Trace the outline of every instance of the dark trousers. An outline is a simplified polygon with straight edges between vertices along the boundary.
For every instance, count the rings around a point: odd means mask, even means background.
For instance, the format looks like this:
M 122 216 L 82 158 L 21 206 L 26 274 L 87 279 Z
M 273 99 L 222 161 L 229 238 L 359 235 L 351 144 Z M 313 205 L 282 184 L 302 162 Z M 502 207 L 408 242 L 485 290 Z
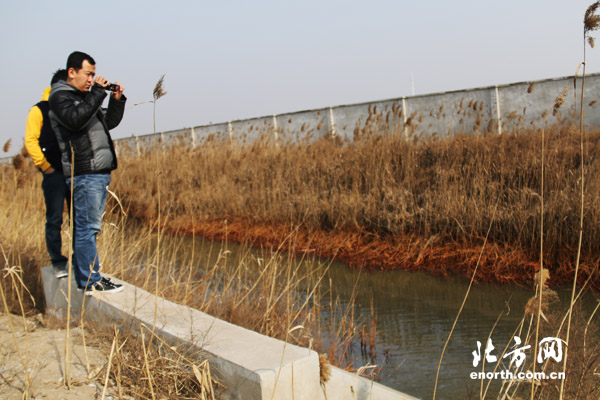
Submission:
M 68 261 L 67 257 L 62 255 L 62 250 L 61 229 L 63 221 L 64 202 L 67 201 L 67 209 L 70 210 L 70 193 L 63 174 L 56 171 L 50 174 L 43 174 L 42 188 L 44 195 L 46 210 L 46 215 L 45 234 L 47 250 L 51 259 L 53 267 L 66 268 Z

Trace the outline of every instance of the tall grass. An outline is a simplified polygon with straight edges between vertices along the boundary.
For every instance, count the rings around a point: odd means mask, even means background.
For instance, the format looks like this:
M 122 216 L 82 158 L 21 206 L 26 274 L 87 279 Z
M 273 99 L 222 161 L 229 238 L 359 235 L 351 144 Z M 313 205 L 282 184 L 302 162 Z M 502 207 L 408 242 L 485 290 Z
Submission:
M 540 229 L 539 206 L 540 199 L 541 131 L 523 129 L 501 135 L 493 134 L 407 140 L 395 135 L 366 135 L 348 143 L 326 138 L 314 141 L 279 143 L 267 140 L 245 145 L 225 139 L 210 139 L 192 149 L 184 144 L 162 149 L 158 158 L 152 152 L 139 158 L 126 158 L 124 149 L 120 168 L 115 175 L 116 187 L 131 215 L 145 221 L 155 221 L 158 215 L 157 202 L 158 178 L 146 173 L 156 161 L 161 164 L 161 213 L 168 217 L 167 225 L 174 230 L 210 231 L 207 224 L 242 221 L 247 226 L 293 225 L 310 232 L 327 232 L 324 240 L 341 232 L 346 239 L 353 233 L 361 236 L 363 247 L 375 237 L 393 247 L 404 247 L 393 261 L 374 254 L 371 268 L 412 268 L 426 262 L 454 273 L 452 261 L 471 272 L 497 202 L 496 228 L 490 232 L 491 253 L 485 254 L 482 269 L 489 277 L 507 268 L 506 276 L 495 281 L 517 281 L 530 283 L 539 258 Z M 600 147 L 600 132 L 590 133 L 587 159 L 581 165 L 574 125 L 555 125 L 546 129 L 544 164 L 549 172 L 546 177 L 544 253 L 554 281 L 564 284 L 571 269 L 573 252 L 577 245 L 579 197 L 577 178 L 581 166 L 590 178 L 586 188 L 586 220 L 589 226 L 582 244 L 582 280 L 586 277 L 600 252 L 600 214 L 594 205 L 600 200 L 600 163 L 596 154 Z M 469 253 L 455 254 L 466 245 L 474 245 Z M 343 254 L 344 245 L 337 243 L 338 254 Z M 354 259 L 361 259 L 361 249 L 356 249 Z M 315 250 L 326 247 L 329 243 L 319 243 Z M 407 243 L 398 243 L 410 237 Z
M 334 256 L 366 266 L 385 268 L 415 268 L 426 263 L 442 274 L 462 274 L 475 279 L 532 283 L 541 263 L 550 270 L 550 281 L 538 274 L 537 312 L 528 310 L 520 328 L 530 342 L 534 316 L 548 315 L 549 326 L 540 320 L 538 335 L 546 334 L 560 318 L 552 315 L 541 303 L 553 297 L 545 292 L 547 283 L 562 284 L 572 279 L 574 250 L 578 247 L 580 199 L 584 198 L 585 233 L 581 241 L 580 281 L 599 288 L 599 277 L 593 274 L 600 256 L 598 204 L 600 131 L 588 134 L 587 157 L 582 159 L 575 127 L 566 123 L 539 130 L 522 128 L 502 134 L 455 135 L 447 138 L 414 138 L 370 132 L 346 143 L 332 136 L 316 140 L 275 141 L 264 139 L 248 144 L 220 138 L 209 138 L 194 148 L 182 143 L 151 150 L 139 157 L 128 156 L 127 149 L 120 149 L 120 167 L 113 175 L 112 190 L 118 200 L 110 199 L 98 247 L 104 271 L 178 303 L 189 305 L 261 333 L 329 353 L 329 360 L 342 365 L 353 341 L 367 342 L 354 317 L 352 303 L 344 307 L 329 295 L 326 277 L 327 265 L 311 257 L 314 253 Z M 7 265 L 22 265 L 22 287 L 2 279 L 8 309 L 17 312 L 43 306 L 38 268 L 48 262 L 43 243 L 43 200 L 39 187 L 40 175 L 19 155 L 12 166 L 0 166 L 1 241 Z M 209 256 L 199 259 L 193 250 L 189 253 L 178 233 L 206 235 L 226 240 L 208 250 Z M 152 331 L 142 327 L 141 332 L 150 339 L 143 342 L 146 397 L 156 396 L 152 363 Z M 259 255 L 244 247 L 239 254 L 232 254 L 226 241 L 247 239 L 266 248 Z M 331 337 L 325 338 L 320 313 L 328 307 L 338 318 Z M 586 373 L 597 366 L 597 347 L 584 345 Z M 588 344 L 596 329 L 591 315 L 582 333 Z M 580 197 L 578 176 L 586 175 L 585 197 Z M 112 338 L 116 363 L 120 361 L 116 333 Z M 517 393 L 520 383 L 507 383 L 506 393 Z M 173 235 L 168 241 L 160 239 L 167 227 Z M 114 365 L 111 374 L 119 374 L 119 365 Z M 132 227 L 132 215 L 141 225 Z M 542 193 L 544 205 L 539 219 Z M 299 260 L 290 254 L 304 255 Z
M 231 322 L 286 341 L 319 350 L 324 349 L 320 313 L 327 307 L 320 297 L 328 292 L 321 288 L 321 282 L 327 271 L 327 264 L 314 258 L 296 259 L 289 254 L 266 248 L 262 254 L 251 253 L 248 247 L 233 255 L 226 244 L 211 244 L 206 254 L 197 254 L 187 248 L 183 237 L 159 241 L 153 226 L 130 226 L 117 201 L 113 201 L 108 207 L 103 228 L 98 243 L 103 271 L 171 300 L 196 308 Z M 43 296 L 40 278 L 40 267 L 48 263 L 44 242 L 44 207 L 40 189 L 41 175 L 25 161 L 17 170 L 10 165 L 0 169 L 3 190 L 0 194 L 0 221 L 5 226 L 0 243 L 6 250 L 6 265 L 24 265 L 23 271 L 19 271 L 19 279 L 27 278 L 26 285 L 13 285 L 5 275 L 1 282 L 3 290 L 9 293 L 4 304 L 7 310 L 25 315 L 36 307 L 43 311 Z M 152 328 L 144 331 L 147 340 L 137 338 L 131 339 L 134 343 L 144 342 L 140 348 L 147 355 L 142 368 L 149 371 L 146 378 L 149 382 L 156 377 L 153 368 L 157 362 L 152 355 L 161 354 L 160 340 L 153 335 Z M 350 335 L 342 338 L 335 334 L 333 341 L 325 343 L 336 352 L 336 343 L 358 340 L 358 330 L 353 327 L 357 321 L 348 318 L 347 306 L 337 305 L 343 324 L 349 328 L 339 335 Z M 106 373 L 115 379 L 117 374 L 130 374 L 119 378 L 123 385 L 137 380 L 130 375 L 137 368 L 121 358 L 118 347 L 111 347 L 110 352 L 116 355 L 115 362 L 124 362 Z M 158 377 L 159 381 L 145 388 L 137 387 L 137 392 L 158 396 L 160 381 L 166 379 Z M 82 311 L 79 323 L 84 343 L 94 343 L 94 337 L 83 336 L 84 328 L 88 326 Z M 288 232 L 288 244 L 293 247 L 295 231 Z M 208 365 L 196 368 L 201 375 L 207 373 Z M 27 286 L 32 288 L 33 296 L 27 297 Z M 30 258 L 24 260 L 19 257 L 26 252 Z M 64 240 L 65 251 L 70 241 Z M 64 236 L 68 235 L 65 222 Z M 116 334 L 110 340 L 117 341 Z
M 585 158 L 584 149 L 584 140 L 585 136 L 584 125 L 584 93 L 586 65 L 586 39 L 592 48 L 594 45 L 594 38 L 589 34 L 593 31 L 597 30 L 600 26 L 600 16 L 596 15 L 596 11 L 600 5 L 600 1 L 596 1 L 588 7 L 584 16 L 583 43 L 584 48 L 583 57 L 583 74 L 581 90 L 581 97 L 579 118 L 580 154 L 581 163 L 583 164 Z M 572 317 L 573 317 L 573 309 L 575 305 L 575 297 L 580 261 L 584 224 L 585 194 L 585 170 L 581 167 L 580 182 L 580 200 L 581 198 L 580 212 L 579 237 L 573 282 L 571 299 L 568 313 L 566 333 L 566 346 L 563 364 L 563 370 L 567 371 L 569 348 L 571 344 L 570 338 Z M 564 396 L 565 382 L 563 381 L 560 388 L 559 399 L 563 399 Z
M 36 176 L 37 172 L 31 163 L 23 161 L 22 156 L 16 155 L 22 161 L 15 163 L 19 167 L 5 166 L 0 167 L 0 201 L 1 205 L 0 210 L 0 246 L 1 250 L 0 265 L 3 271 L 1 281 L 8 300 L 8 308 L 10 312 L 20 314 L 23 308 L 27 315 L 44 310 L 45 306 L 41 281 L 40 267 L 47 264 L 47 258 L 44 237 L 44 202 L 41 190 L 41 177 Z M 25 285 L 15 286 L 11 284 L 7 270 L 13 267 L 19 269 L 19 276 Z M 22 304 L 19 303 L 18 298 L 22 298 Z M 31 293 L 30 297 L 27 292 Z
M 203 253 L 192 252 L 184 238 L 173 237 L 160 243 L 160 250 L 156 248 L 157 233 L 146 227 L 129 228 L 109 223 L 105 228 L 100 245 L 105 255 L 102 262 L 105 271 L 151 292 L 155 292 L 156 272 L 155 264 L 157 253 L 163 262 L 159 271 L 159 289 L 157 294 L 173 301 L 193 307 L 217 317 L 273 337 L 282 339 L 288 336 L 289 329 L 300 324 L 305 328 L 300 332 L 295 332 L 291 342 L 308 346 L 318 340 L 314 337 L 317 315 L 320 311 L 317 290 L 327 270 L 327 264 L 313 260 L 298 260 L 288 254 L 267 250 L 258 255 L 246 245 L 234 253 L 224 244 L 205 244 Z M 121 229 L 125 229 L 125 240 L 121 240 Z

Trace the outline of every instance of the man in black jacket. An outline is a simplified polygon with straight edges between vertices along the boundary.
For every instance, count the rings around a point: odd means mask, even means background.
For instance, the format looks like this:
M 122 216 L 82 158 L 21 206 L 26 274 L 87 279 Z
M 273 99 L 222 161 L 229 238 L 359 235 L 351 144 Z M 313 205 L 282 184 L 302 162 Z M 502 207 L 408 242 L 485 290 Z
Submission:
M 99 271 L 100 267 L 96 243 L 96 235 L 100 232 L 102 215 L 106 206 L 107 190 L 110 180 L 110 172 L 117 168 L 117 158 L 109 131 L 118 125 L 122 119 L 126 99 L 123 93 L 124 87 L 115 81 L 116 88 L 111 91 L 108 109 L 101 108 L 109 82 L 101 75 L 95 76 L 95 62 L 92 57 L 84 53 L 76 51 L 69 56 L 67 62 L 67 80 L 53 84 L 49 99 L 50 111 L 49 115 L 61 152 L 61 161 L 67 185 L 73 185 L 73 204 L 75 229 L 73 263 L 76 282 L 79 290 L 84 291 L 86 295 L 98 290 L 105 293 L 121 291 L 124 287 L 100 275 Z

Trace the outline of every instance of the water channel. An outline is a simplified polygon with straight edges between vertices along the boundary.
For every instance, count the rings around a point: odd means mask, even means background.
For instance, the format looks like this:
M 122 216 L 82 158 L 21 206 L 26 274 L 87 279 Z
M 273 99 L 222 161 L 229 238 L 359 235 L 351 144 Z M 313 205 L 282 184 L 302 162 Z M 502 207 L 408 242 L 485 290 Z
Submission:
M 376 356 L 372 358 L 362 353 L 359 344 L 355 344 L 350 355 L 354 367 L 374 364 L 382 368 L 379 374 L 380 383 L 419 398 L 428 399 L 432 397 L 439 359 L 469 284 L 463 279 L 442 279 L 426 273 L 402 271 L 372 272 L 350 269 L 343 263 L 324 261 L 329 267 L 327 281 L 331 280 L 333 297 L 339 297 L 341 303 L 347 302 L 355 291 L 355 306 L 356 318 L 369 321 L 372 305 L 377 318 Z M 513 345 L 514 333 L 522 318 L 525 304 L 533 296 L 533 291 L 515 286 L 499 286 L 478 283 L 473 288 L 446 350 L 439 376 L 437 399 L 451 399 L 466 398 L 468 393 L 475 393 L 474 398 L 479 398 L 479 380 L 472 380 L 469 375 L 482 369 L 473 367 L 473 351 L 477 350 L 477 340 L 482 343 L 481 353 L 483 358 L 485 345 L 490 331 L 497 358 L 507 344 Z M 180 249 L 190 249 L 194 245 L 195 260 L 200 264 L 207 264 L 206 258 L 216 257 L 215 247 L 226 246 L 234 258 L 241 248 L 234 244 L 211 243 L 197 239 L 185 239 Z M 596 304 L 595 296 L 589 296 L 585 301 Z M 497 390 L 501 381 L 493 381 L 493 389 Z M 569 294 L 565 292 L 560 294 L 565 301 Z M 261 257 L 260 250 L 251 250 Z

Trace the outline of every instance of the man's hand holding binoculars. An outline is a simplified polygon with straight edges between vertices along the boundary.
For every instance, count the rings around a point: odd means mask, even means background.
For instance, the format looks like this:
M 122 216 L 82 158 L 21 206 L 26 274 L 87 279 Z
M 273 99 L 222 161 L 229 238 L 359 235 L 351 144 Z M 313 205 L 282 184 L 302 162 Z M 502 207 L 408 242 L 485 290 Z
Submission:
M 106 90 L 110 90 L 113 98 L 117 100 L 121 99 L 122 93 L 123 95 L 124 88 L 119 82 L 111 83 L 102 76 L 99 75 L 95 77 L 94 83 L 100 86 Z

